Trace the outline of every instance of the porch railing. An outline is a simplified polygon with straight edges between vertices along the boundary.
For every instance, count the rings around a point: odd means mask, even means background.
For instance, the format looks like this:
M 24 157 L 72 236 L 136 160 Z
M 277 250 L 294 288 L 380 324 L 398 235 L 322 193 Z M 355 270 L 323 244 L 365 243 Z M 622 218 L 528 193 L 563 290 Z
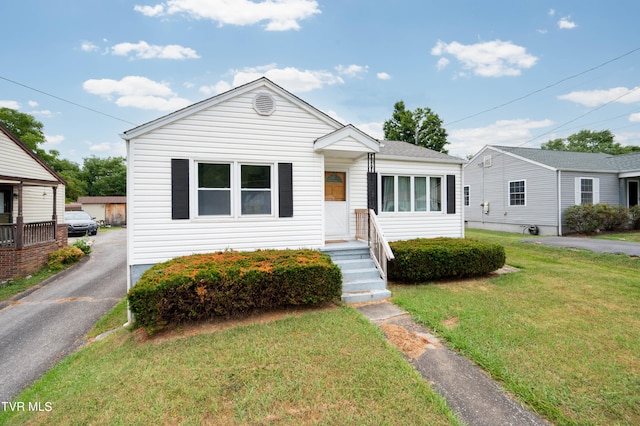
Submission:
M 16 224 L 0 224 L 0 248 L 10 248 L 15 247 Z
M 41 222 L 33 222 L 24 224 L 22 230 L 22 242 L 21 246 L 27 246 L 44 242 L 56 241 L 56 225 L 54 221 L 43 221 Z M 0 227 L 0 248 L 14 248 L 19 246 L 16 239 L 18 234 L 17 225 L 15 224 L 2 224 Z
M 356 238 L 364 241 L 368 241 L 372 258 L 382 278 L 386 281 L 387 277 L 387 264 L 388 260 L 392 260 L 394 257 L 393 253 L 382 231 L 376 215 L 373 210 L 361 209 L 356 209 Z

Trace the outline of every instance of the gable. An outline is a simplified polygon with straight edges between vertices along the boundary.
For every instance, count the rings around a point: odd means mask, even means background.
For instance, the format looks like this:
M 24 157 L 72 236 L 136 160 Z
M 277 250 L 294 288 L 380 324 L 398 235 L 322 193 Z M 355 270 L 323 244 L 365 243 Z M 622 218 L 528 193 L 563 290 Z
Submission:
M 64 183 L 64 180 L 14 136 L 2 126 L 0 126 L 0 158 L 2 158 L 3 163 L 0 180 L 10 181 L 17 181 L 17 180 L 56 184 L 60 183 Z
M 133 139 L 164 126 L 172 124 L 193 115 L 249 93 L 253 92 L 251 106 L 256 114 L 267 117 L 278 111 L 281 100 L 296 106 L 325 124 L 334 129 L 344 126 L 329 116 L 264 77 L 259 79 L 197 103 L 124 132 L 121 137 L 126 140 Z

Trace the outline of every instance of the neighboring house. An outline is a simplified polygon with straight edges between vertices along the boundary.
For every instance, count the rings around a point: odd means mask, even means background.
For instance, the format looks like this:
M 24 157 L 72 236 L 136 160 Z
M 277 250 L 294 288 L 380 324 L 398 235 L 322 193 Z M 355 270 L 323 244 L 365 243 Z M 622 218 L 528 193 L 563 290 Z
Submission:
M 528 232 L 530 227 L 544 235 L 561 235 L 570 231 L 564 223 L 564 212 L 568 207 L 585 203 L 603 203 L 630 207 L 639 204 L 640 168 L 640 153 L 621 155 L 546 150 L 530 148 L 498 146 L 486 146 L 464 166 L 464 189 L 465 219 L 468 227 L 513 232 Z
M 121 226 L 126 224 L 126 196 L 79 196 L 77 202 L 82 205 L 82 210 L 86 211 L 89 215 L 95 218 L 100 224 L 116 226 Z
M 29 275 L 47 264 L 49 253 L 67 245 L 67 226 L 60 222 L 64 218 L 65 181 L 30 149 L 7 129 L 0 125 L 0 192 L 0 282 L 9 279 Z
M 351 125 L 342 124 L 265 78 L 254 81 L 127 131 L 121 136 L 127 141 L 128 163 L 127 184 L 129 285 L 133 285 L 144 271 L 154 264 L 179 256 L 225 250 L 323 248 L 330 242 L 367 239 L 368 208 L 377 213 L 376 222 L 388 240 L 422 237 L 464 237 L 462 210 L 462 165 L 464 160 L 402 142 L 376 140 Z

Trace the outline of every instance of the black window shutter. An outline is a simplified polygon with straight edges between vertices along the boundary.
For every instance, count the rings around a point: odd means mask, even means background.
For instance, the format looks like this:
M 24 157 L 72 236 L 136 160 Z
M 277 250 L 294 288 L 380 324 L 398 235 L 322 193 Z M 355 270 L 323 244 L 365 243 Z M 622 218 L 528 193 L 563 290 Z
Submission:
M 292 172 L 292 163 L 279 163 L 278 167 L 279 213 L 279 217 L 293 217 L 293 205 Z
M 367 209 L 373 209 L 376 214 L 378 213 L 378 207 L 377 203 L 378 199 L 378 174 L 375 172 L 367 172 Z
M 455 175 L 446 175 L 447 201 L 447 214 L 456 214 L 456 203 L 455 180 Z
M 172 181 L 171 186 L 172 219 L 189 219 L 189 159 L 171 159 L 171 177 Z

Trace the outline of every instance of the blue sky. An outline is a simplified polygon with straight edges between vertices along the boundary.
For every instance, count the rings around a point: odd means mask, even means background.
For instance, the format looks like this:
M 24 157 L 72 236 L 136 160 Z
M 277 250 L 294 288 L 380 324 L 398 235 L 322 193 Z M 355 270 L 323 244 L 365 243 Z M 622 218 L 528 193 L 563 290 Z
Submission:
M 0 68 L 0 104 L 33 115 L 45 125 L 46 149 L 57 149 L 63 157 L 82 164 L 83 157 L 125 155 L 124 143 L 118 135 L 131 128 L 264 75 L 317 108 L 346 124 L 351 123 L 376 138 L 382 138 L 382 123 L 391 117 L 395 101 L 403 100 L 409 109 L 429 107 L 440 116 L 449 135 L 449 153 L 464 158 L 488 144 L 538 147 L 541 143 L 583 130 L 611 130 L 622 145 L 640 145 L 640 1 L 620 1 L 466 0 L 433 2 L 422 0 L 107 0 L 19 0 L 0 4 L 2 64 Z

